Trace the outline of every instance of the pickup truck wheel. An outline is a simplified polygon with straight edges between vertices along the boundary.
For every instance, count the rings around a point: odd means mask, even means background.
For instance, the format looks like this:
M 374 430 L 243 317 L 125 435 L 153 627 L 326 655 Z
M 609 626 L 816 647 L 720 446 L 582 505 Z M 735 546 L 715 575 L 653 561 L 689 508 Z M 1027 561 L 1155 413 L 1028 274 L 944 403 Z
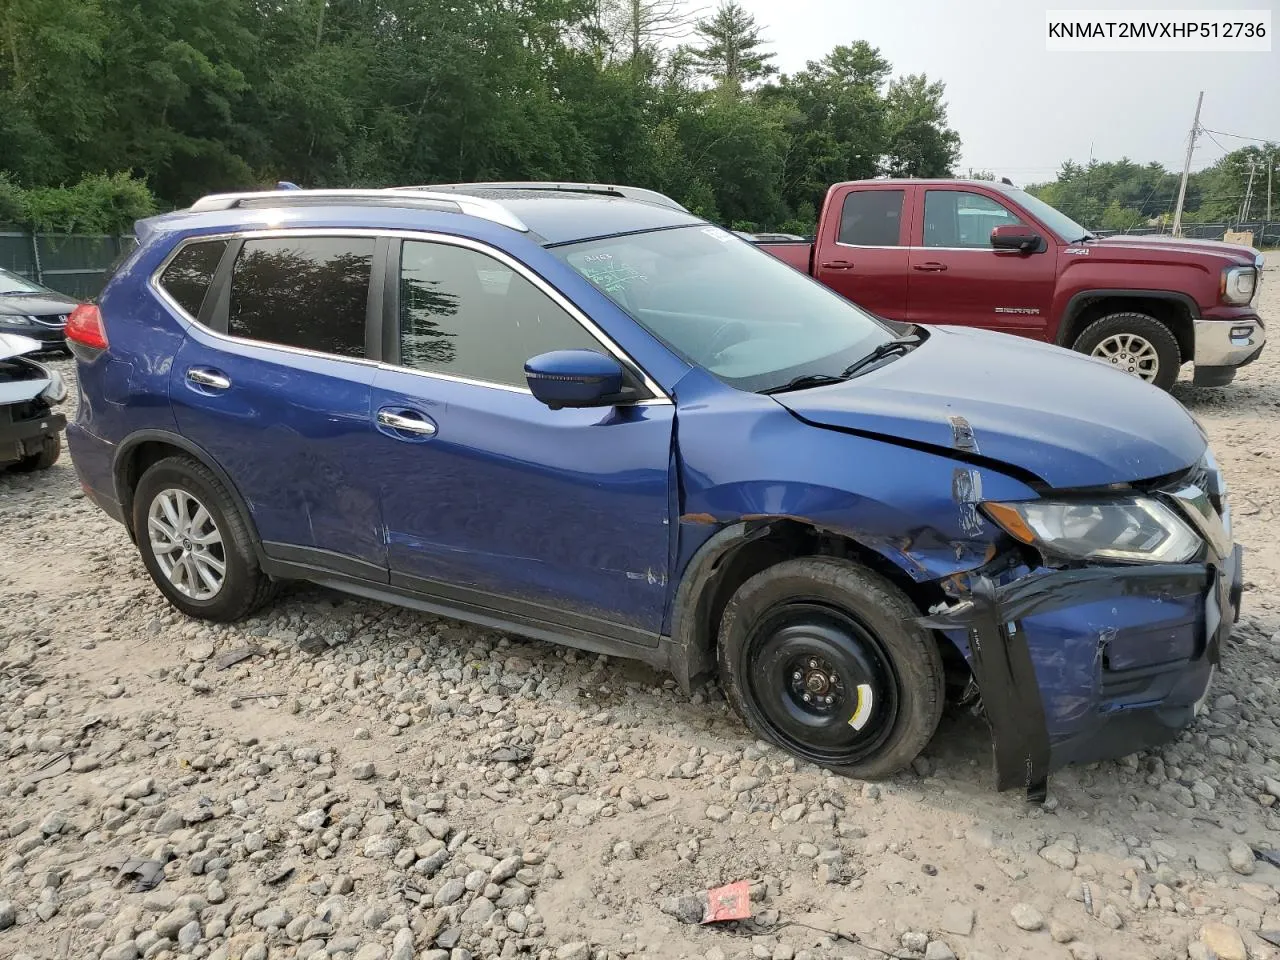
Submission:
M 724 610 L 718 640 L 720 682 L 728 700 L 753 733 L 803 759 L 852 777 L 870 780 L 891 775 L 910 764 L 933 736 L 941 715 L 944 693 L 943 666 L 931 632 L 913 623 L 919 614 L 906 597 L 886 580 L 850 562 L 834 558 L 812 557 L 784 561 L 754 576 L 740 587 Z
M 1135 312 L 1112 313 L 1095 321 L 1085 328 L 1074 343 L 1073 348 L 1165 390 L 1169 389 L 1176 380 L 1182 360 L 1177 340 L 1167 326 L 1151 316 Z
M 276 585 L 259 568 L 246 522 L 217 478 L 202 464 L 188 457 L 176 456 L 158 461 L 143 474 L 134 492 L 132 508 L 133 529 L 146 570 L 171 604 L 190 617 L 232 623 L 250 614 L 274 595 Z
M 47 469 L 59 460 L 61 449 L 60 438 L 57 434 L 43 438 L 40 452 L 26 457 L 19 461 L 13 469 L 19 472 L 26 472 Z

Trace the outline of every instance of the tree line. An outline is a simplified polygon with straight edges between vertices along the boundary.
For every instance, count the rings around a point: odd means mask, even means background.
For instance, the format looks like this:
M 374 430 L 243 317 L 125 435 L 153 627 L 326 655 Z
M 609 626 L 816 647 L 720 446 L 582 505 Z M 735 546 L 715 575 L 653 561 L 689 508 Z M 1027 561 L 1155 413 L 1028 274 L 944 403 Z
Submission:
M 880 175 L 947 176 L 958 157 L 960 136 L 948 126 L 943 85 L 922 75 L 899 76 L 877 49 L 860 40 L 841 45 L 794 74 L 780 74 L 760 25 L 733 0 L 700 11 L 671 0 L 0 0 L 0 221 L 20 221 L 45 229 L 117 228 L 153 209 L 172 209 L 208 192 L 266 186 L 282 179 L 310 187 L 411 185 L 450 181 L 559 179 L 625 183 L 661 190 L 700 214 L 735 228 L 810 231 L 826 187 L 835 181 Z
M 1114 162 L 1064 163 L 1053 181 L 1029 186 L 1028 190 L 1089 228 L 1122 231 L 1150 225 L 1169 227 L 1173 218 L 1180 184 L 1181 171 L 1172 171 L 1157 163 L 1138 164 L 1126 158 Z M 1280 147 L 1268 143 L 1231 150 L 1206 169 L 1189 174 L 1183 213 L 1183 223 L 1221 223 L 1256 222 L 1267 218 L 1268 167 L 1275 192 L 1271 215 L 1280 218 Z

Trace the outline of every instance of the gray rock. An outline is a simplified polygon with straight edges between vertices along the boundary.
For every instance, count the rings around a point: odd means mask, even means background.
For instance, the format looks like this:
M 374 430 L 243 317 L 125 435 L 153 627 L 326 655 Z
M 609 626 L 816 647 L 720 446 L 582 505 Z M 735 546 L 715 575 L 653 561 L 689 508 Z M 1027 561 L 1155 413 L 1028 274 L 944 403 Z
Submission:
M 918 953 L 922 952 L 927 948 L 929 941 L 928 935 L 924 933 L 916 931 L 911 931 L 903 934 L 900 938 L 900 942 L 904 949 Z
M 374 943 L 362 945 L 354 954 L 353 960 L 385 960 L 386 956 L 386 948 L 380 944 Z
M 700 924 L 705 914 L 704 898 L 695 894 L 687 893 L 680 895 L 667 897 L 660 904 L 660 911 L 675 918 L 681 922 L 689 924 Z
M 636 859 L 636 853 L 633 844 L 629 841 L 623 840 L 614 845 L 613 850 L 613 855 L 615 859 L 623 861 L 632 861 Z
M 433 903 L 435 907 L 444 907 L 456 902 L 465 893 L 465 886 L 462 880 L 458 878 L 451 878 L 444 883 L 434 896 Z
M 1010 911 L 1012 919 L 1020 929 L 1028 931 L 1036 931 L 1042 929 L 1044 925 L 1043 915 L 1033 906 L 1023 903 L 1018 903 Z
M 952 904 L 944 909 L 940 921 L 940 929 L 946 932 L 965 936 L 969 936 L 972 932 L 975 920 L 975 912 L 973 907 L 960 904 Z
M 352 768 L 351 775 L 354 779 L 362 781 L 372 779 L 375 775 L 375 765 L 371 762 L 366 761 L 354 764 Z
M 189 950 L 201 941 L 202 934 L 201 927 L 198 920 L 193 919 L 179 930 L 177 940 L 179 947 L 185 950 Z
M 390 918 L 390 912 L 387 906 L 383 904 L 375 904 L 367 909 L 362 917 L 362 923 L 367 929 L 376 931 L 382 927 Z
M 139 953 L 136 944 L 132 941 L 127 941 L 108 948 L 101 956 L 101 960 L 137 960 Z
M 181 929 L 196 918 L 195 912 L 185 905 L 175 908 L 157 920 L 152 926 L 152 930 L 159 936 L 166 939 L 175 939 Z
M 1123 925 L 1123 919 L 1114 905 L 1110 904 L 1106 904 L 1102 908 L 1098 915 L 1099 921 L 1109 928 L 1116 930 L 1120 929 Z
M 176 810 L 166 810 L 161 814 L 154 827 L 155 832 L 161 834 L 168 834 L 183 827 L 184 820 L 181 812 Z
M 323 829 L 327 819 L 327 812 L 323 809 L 313 809 L 295 818 L 295 823 L 300 827 L 305 830 L 313 832 Z
M 412 930 L 406 926 L 397 931 L 393 942 L 390 960 L 413 960 L 414 935 Z
M 1098 955 L 1095 948 L 1085 942 L 1077 941 L 1069 944 L 1068 949 L 1072 960 L 1098 960 Z
M 13 902 L 8 900 L 0 900 L 0 930 L 5 930 L 15 925 L 17 913 L 16 908 Z
M 1074 940 L 1076 936 L 1075 930 L 1071 926 L 1060 920 L 1056 919 L 1051 919 L 1049 923 L 1049 932 L 1051 937 L 1055 942 L 1065 944 Z
M 284 928 L 292 919 L 292 914 L 288 908 L 281 906 L 276 906 L 264 909 L 254 914 L 252 921 L 254 926 L 262 929 L 271 928 Z
M 39 827 L 40 832 L 45 836 L 54 836 L 62 832 L 65 828 L 67 824 L 67 819 L 64 813 L 55 810 L 51 812 L 44 818 Z
M 1217 874 L 1227 872 L 1228 864 L 1225 858 L 1219 853 L 1206 851 L 1195 854 L 1194 860 L 1196 869 L 1202 873 Z
M 1076 854 L 1063 846 L 1055 843 L 1042 848 L 1039 852 L 1039 856 L 1048 862 L 1065 870 L 1074 870 L 1077 860 Z
M 721 806 L 715 805 L 711 805 L 706 808 L 705 814 L 708 819 L 717 822 L 723 822 L 729 818 L 730 814 L 729 810 Z
M 489 878 L 491 882 L 501 884 L 514 877 L 523 864 L 521 856 L 510 856 L 499 861 L 490 872 Z
M 949 945 L 942 941 L 934 941 L 928 942 L 924 960 L 956 960 L 956 956 Z
M 555 956 L 555 960 L 590 960 L 591 953 L 589 943 L 582 941 L 575 941 L 563 945 L 556 950 Z
M 150 795 L 154 792 L 154 778 L 150 777 L 146 777 L 129 784 L 122 793 L 125 798 L 138 800 Z
M 186 654 L 189 660 L 196 662 L 202 662 L 207 660 L 213 655 L 214 647 L 211 642 L 203 641 L 197 641 L 188 645 L 186 649 Z
M 462 914 L 461 919 L 464 923 L 483 924 L 495 913 L 495 906 L 487 897 L 480 896 L 475 899 Z
M 1245 875 L 1252 875 L 1256 868 L 1254 853 L 1249 845 L 1240 841 L 1235 841 L 1230 846 L 1227 856 L 1228 862 L 1232 870 L 1238 874 Z

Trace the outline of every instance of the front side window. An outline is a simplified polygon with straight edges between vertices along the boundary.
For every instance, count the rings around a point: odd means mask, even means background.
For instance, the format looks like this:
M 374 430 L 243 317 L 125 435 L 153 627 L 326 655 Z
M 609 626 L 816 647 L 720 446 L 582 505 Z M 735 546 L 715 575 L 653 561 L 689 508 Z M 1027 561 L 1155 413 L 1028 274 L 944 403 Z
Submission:
M 191 243 L 181 249 L 166 268 L 160 279 L 160 285 L 188 315 L 194 318 L 199 315 L 205 297 L 211 285 L 218 265 L 227 245 L 227 240 L 210 241 Z
M 892 338 L 891 331 L 863 311 L 812 279 L 728 232 L 708 224 L 683 227 L 560 245 L 554 252 L 680 356 L 739 389 L 755 391 L 779 387 L 795 377 L 816 374 L 837 375 L 876 346 Z
M 407 241 L 402 244 L 399 297 L 401 365 L 416 369 L 490 383 L 525 387 L 524 363 L 532 357 L 555 350 L 588 349 L 604 352 L 604 348 L 572 317 L 525 277 L 492 257 L 471 249 L 437 242 Z
M 990 248 L 990 233 L 996 226 L 1023 223 L 1018 217 L 1001 204 L 983 195 L 964 191 L 928 190 L 925 196 L 924 231 L 924 247 Z
M 234 336 L 350 357 L 364 357 L 366 312 L 374 249 L 373 238 L 345 237 L 287 237 L 245 241 L 236 259 L 231 278 L 228 330 Z
M 848 245 L 867 246 L 900 246 L 901 218 L 905 192 L 901 190 L 873 190 L 855 190 L 847 195 L 842 206 L 838 242 Z

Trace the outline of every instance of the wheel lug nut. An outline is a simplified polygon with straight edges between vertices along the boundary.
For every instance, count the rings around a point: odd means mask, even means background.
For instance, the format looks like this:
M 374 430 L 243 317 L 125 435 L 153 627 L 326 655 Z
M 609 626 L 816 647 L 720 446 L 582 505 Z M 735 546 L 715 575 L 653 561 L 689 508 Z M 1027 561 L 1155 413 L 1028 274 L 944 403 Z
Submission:
M 825 703 L 828 705 L 832 704 L 835 698 L 831 695 L 825 696 Z
M 812 698 L 810 694 L 806 692 L 803 696 L 803 698 L 806 703 L 811 702 Z
M 811 669 L 816 669 L 818 666 L 817 659 L 810 659 L 808 664 Z
M 800 671 L 795 671 L 793 674 L 793 679 L 798 681 L 802 679 L 803 675 Z

